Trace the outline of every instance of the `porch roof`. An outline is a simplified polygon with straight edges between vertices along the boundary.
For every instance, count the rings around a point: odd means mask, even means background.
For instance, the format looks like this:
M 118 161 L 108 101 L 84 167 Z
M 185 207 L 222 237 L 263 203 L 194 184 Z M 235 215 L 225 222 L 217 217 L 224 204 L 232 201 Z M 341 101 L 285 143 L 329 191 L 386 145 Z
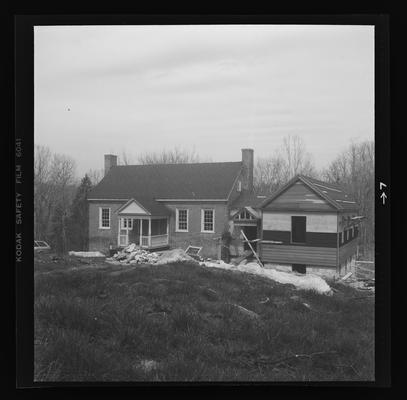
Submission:
M 118 214 L 120 214 L 129 206 L 134 203 L 140 207 L 142 209 L 146 212 L 137 212 L 133 214 L 138 215 L 161 216 L 170 216 L 170 210 L 164 205 L 155 201 L 154 199 L 146 197 L 137 197 L 137 199 L 132 198 L 128 201 L 118 210 Z M 127 216 L 133 213 L 126 213 Z

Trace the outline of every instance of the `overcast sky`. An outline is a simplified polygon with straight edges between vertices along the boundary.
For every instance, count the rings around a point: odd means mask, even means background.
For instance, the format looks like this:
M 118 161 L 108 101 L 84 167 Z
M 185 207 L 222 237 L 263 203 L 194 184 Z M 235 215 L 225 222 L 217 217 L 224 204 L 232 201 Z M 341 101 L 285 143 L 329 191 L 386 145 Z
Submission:
M 52 151 L 69 155 L 76 160 L 78 174 L 83 175 L 87 170 L 103 168 L 103 154 L 140 153 L 175 147 L 193 149 L 203 157 L 215 161 L 238 161 L 241 157 L 240 148 L 253 147 L 255 156 L 267 156 L 280 146 L 284 136 L 297 135 L 303 138 L 318 167 L 324 167 L 353 140 L 374 140 L 374 26 L 219 25 L 215 26 L 196 26 L 35 26 L 35 143 L 49 146 Z

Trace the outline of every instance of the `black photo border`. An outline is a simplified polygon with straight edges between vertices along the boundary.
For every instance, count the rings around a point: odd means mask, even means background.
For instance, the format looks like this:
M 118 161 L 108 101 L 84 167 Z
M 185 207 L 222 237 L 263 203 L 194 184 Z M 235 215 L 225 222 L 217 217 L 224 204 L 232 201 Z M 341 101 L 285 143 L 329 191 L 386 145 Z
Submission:
M 12 73 L 14 80 L 14 106 L 12 110 L 14 137 L 13 149 L 16 168 L 18 164 L 22 171 L 22 182 L 18 184 L 14 178 L 14 191 L 20 195 L 22 202 L 23 216 L 22 223 L 15 222 L 15 304 L 16 388 L 77 387 L 101 387 L 106 388 L 156 386 L 196 386 L 200 387 L 216 385 L 227 386 L 321 386 L 386 387 L 391 383 L 390 337 L 391 333 L 390 314 L 390 212 L 391 204 L 390 187 L 390 96 L 389 45 L 389 19 L 387 15 L 370 14 L 344 15 L 151 15 L 15 15 L 14 24 L 14 67 Z M 33 383 L 34 355 L 33 322 L 34 283 L 33 262 L 33 170 L 34 136 L 34 26 L 43 25 L 145 25 L 187 24 L 298 24 L 375 25 L 375 178 L 376 182 L 375 217 L 376 304 L 375 335 L 376 350 L 375 354 L 376 382 L 289 382 L 285 383 L 277 382 L 258 383 L 249 382 L 193 383 L 87 382 L 69 383 L 65 382 L 45 383 Z M 383 206 L 380 201 L 379 182 L 387 183 L 388 202 Z M 17 249 L 17 234 L 22 236 L 21 248 Z M 21 250 L 21 262 L 19 259 L 17 250 Z

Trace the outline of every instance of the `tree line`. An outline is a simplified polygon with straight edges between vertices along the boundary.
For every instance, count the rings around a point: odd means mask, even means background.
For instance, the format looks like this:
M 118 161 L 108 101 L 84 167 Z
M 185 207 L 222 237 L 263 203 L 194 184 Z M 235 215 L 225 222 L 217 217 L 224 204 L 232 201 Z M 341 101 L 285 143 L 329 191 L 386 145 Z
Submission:
M 365 216 L 359 240 L 362 252 L 372 258 L 374 243 L 374 141 L 365 141 L 351 144 L 344 150 L 325 168 L 318 170 L 311 155 L 307 150 L 303 139 L 297 136 L 288 136 L 283 139 L 281 146 L 267 157 L 256 158 L 254 169 L 254 189 L 257 194 L 270 195 L 290 180 L 294 175 L 301 174 L 340 185 L 347 192 L 360 204 L 360 214 Z M 37 145 L 35 149 L 34 166 L 34 223 L 36 240 L 46 240 L 59 252 L 70 250 L 86 250 L 88 243 L 88 215 L 87 192 L 103 178 L 102 170 L 89 170 L 79 182 L 76 176 L 75 160 L 64 155 L 52 154 L 48 147 Z M 134 157 L 123 152 L 119 160 L 120 165 L 139 164 L 164 164 L 206 162 L 210 160 L 203 159 L 194 151 L 177 148 L 173 149 L 140 154 Z

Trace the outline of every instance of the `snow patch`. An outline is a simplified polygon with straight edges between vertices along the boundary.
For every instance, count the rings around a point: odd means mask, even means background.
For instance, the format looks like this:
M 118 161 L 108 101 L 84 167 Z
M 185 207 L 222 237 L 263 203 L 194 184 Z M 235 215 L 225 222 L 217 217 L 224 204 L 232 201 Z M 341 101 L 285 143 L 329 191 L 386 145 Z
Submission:
M 105 255 L 98 251 L 87 251 L 89 252 L 81 251 L 78 252 L 74 251 L 69 251 L 69 255 L 71 256 L 84 257 L 105 257 Z
M 272 269 L 268 269 L 262 268 L 257 262 L 252 262 L 244 264 L 240 264 L 237 266 L 220 261 L 199 262 L 201 266 L 244 272 L 268 278 L 282 284 L 292 284 L 298 289 L 315 291 L 322 294 L 332 295 L 332 290 L 325 280 L 318 276 L 311 274 L 304 275 L 291 272 L 285 272 Z
M 158 257 L 157 262 L 156 260 L 155 265 L 161 265 L 178 262 L 192 261 L 195 262 L 195 260 L 187 254 L 186 254 L 184 250 L 180 249 L 173 249 L 175 250 L 162 251 Z

